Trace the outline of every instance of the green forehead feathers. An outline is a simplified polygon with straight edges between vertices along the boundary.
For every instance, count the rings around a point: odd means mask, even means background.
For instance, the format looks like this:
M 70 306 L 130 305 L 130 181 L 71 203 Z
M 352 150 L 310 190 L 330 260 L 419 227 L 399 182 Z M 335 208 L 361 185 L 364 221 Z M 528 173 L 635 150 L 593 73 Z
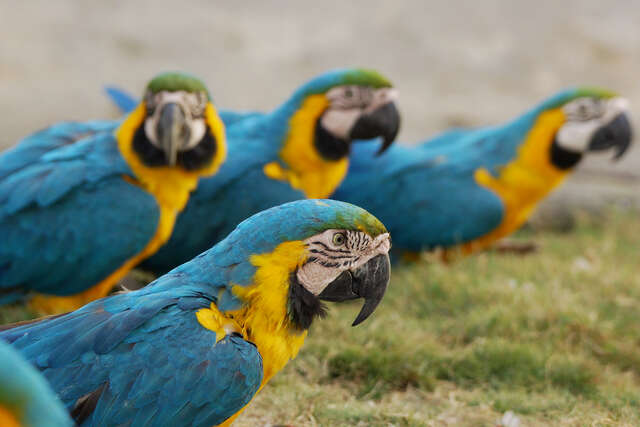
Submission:
M 334 220 L 327 223 L 323 224 L 323 228 L 342 229 L 354 229 L 354 224 L 357 230 L 362 231 L 374 237 L 387 232 L 386 227 L 375 217 L 369 213 L 363 210 L 359 210 L 359 212 L 343 212 L 337 213 Z M 318 203 L 322 203 L 320 200 Z
M 202 92 L 206 93 L 209 100 L 211 99 L 207 88 L 201 80 L 194 76 L 183 72 L 167 72 L 158 75 L 150 81 L 147 86 L 147 90 L 153 93 L 164 91 L 175 92 L 175 91 L 198 92 Z
M 615 93 L 606 89 L 599 88 L 593 87 L 581 87 L 576 90 L 576 94 L 575 98 L 582 97 L 591 97 L 608 99 L 619 95 Z
M 344 75 L 344 84 L 349 85 L 353 85 L 370 86 L 377 89 L 378 88 L 392 87 L 391 82 L 386 78 L 376 71 L 365 69 L 358 69 L 347 73 Z

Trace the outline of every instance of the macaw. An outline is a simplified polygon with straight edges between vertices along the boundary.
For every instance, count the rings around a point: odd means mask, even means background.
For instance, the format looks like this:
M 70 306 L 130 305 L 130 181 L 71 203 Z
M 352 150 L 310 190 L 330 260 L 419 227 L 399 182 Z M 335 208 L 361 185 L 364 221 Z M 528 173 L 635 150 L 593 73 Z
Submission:
M 62 403 L 53 392 L 47 382 L 38 371 L 20 356 L 19 352 L 0 340 L 0 426 L 5 427 L 71 427 L 73 423 Z
M 197 255 L 225 237 L 238 223 L 253 214 L 270 207 L 301 198 L 321 198 L 329 196 L 338 186 L 347 172 L 349 154 L 353 140 L 383 137 L 383 143 L 376 153 L 381 153 L 391 145 L 399 129 L 400 117 L 395 105 L 396 93 L 387 79 L 376 72 L 362 69 L 342 69 L 321 74 L 296 90 L 290 98 L 272 112 L 266 113 L 255 112 L 239 113 L 222 111 L 221 116 L 225 122 L 229 147 L 229 159 L 214 178 L 201 180 L 183 212 L 179 216 L 171 238 L 156 254 L 142 264 L 141 268 L 161 274 Z M 126 110 L 134 102 L 122 91 L 112 88 L 108 91 L 118 106 Z
M 28 298 L 33 308 L 42 313 L 56 313 L 70 311 L 107 294 L 116 282 L 138 263 L 155 252 L 170 236 L 177 215 L 184 207 L 199 178 L 215 174 L 227 154 L 224 128 L 203 82 L 191 75 L 171 72 L 158 75 L 147 85 L 143 101 L 121 120 L 60 123 L 27 137 L 16 146 L 0 155 L 0 304 Z
M 392 233 L 394 241 L 393 259 L 414 259 L 417 252 L 441 247 L 449 259 L 457 253 L 465 254 L 482 249 L 515 231 L 526 221 L 537 204 L 569 175 L 584 157 L 593 152 L 615 149 L 615 158 L 620 158 L 630 145 L 632 133 L 626 100 L 608 91 L 589 88 L 577 88 L 560 92 L 507 124 L 468 130 L 453 130 L 413 147 L 396 145 L 378 159 L 366 145 L 354 146 L 347 178 L 332 197 L 362 206 L 380 218 Z
M 383 224 L 363 209 L 343 202 L 328 200 L 299 200 L 263 211 L 242 222 L 230 235 L 210 249 L 139 290 L 116 294 L 93 302 L 72 313 L 7 327 L 0 334 L 0 340 L 8 341 L 43 373 L 80 426 L 159 426 L 182 425 L 205 426 L 230 424 L 261 388 L 298 353 L 314 319 L 324 316 L 326 308 L 322 301 L 340 301 L 364 298 L 364 304 L 352 325 L 357 325 L 371 315 L 382 299 L 389 281 L 390 269 L 389 259 L 390 237 Z

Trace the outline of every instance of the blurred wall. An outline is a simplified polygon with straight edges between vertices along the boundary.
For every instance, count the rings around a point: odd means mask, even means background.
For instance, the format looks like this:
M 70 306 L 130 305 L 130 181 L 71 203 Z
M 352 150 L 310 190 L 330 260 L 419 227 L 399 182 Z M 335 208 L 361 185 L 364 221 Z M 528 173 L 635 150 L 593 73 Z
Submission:
M 597 0 L 515 2 L 511 1 L 348 1 L 326 0 L 322 2 L 298 1 L 129 1 L 33 0 L 21 2 L 0 0 L 0 125 L 3 131 L 0 147 L 9 147 L 25 134 L 59 120 L 115 117 L 115 111 L 102 94 L 103 83 L 116 83 L 139 94 L 148 78 L 165 69 L 185 69 L 205 78 L 218 106 L 239 109 L 268 109 L 278 104 L 301 82 L 326 69 L 343 66 L 364 66 L 376 68 L 391 77 L 399 88 L 404 121 L 400 139 L 409 142 L 424 138 L 451 125 L 477 125 L 502 122 L 563 87 L 578 84 L 600 85 L 625 93 L 640 110 L 640 2 L 636 0 L 601 1 Z M 636 149 L 614 167 L 605 159 L 590 159 L 562 194 L 594 198 L 593 187 L 604 194 L 640 195 L 632 176 L 640 176 L 640 149 Z M 609 175 L 603 182 L 602 173 Z

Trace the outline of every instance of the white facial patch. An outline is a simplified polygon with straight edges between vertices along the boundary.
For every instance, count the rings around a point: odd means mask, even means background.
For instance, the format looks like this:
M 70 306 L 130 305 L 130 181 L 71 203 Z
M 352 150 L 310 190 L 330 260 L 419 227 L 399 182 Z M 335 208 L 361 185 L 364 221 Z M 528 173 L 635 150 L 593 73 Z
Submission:
M 350 132 L 358 119 L 362 114 L 361 109 L 334 109 L 328 108 L 321 118 L 321 123 L 324 129 L 326 130 L 334 136 L 343 140 L 350 140 Z
M 563 106 L 563 111 L 567 119 L 566 123 L 560 128 L 556 135 L 556 140 L 559 146 L 567 150 L 579 153 L 585 153 L 588 149 L 589 145 L 594 135 L 598 130 L 607 125 L 616 118 L 619 114 L 628 112 L 629 108 L 629 104 L 626 99 L 619 97 L 608 99 L 601 99 L 586 97 L 573 100 Z
M 354 270 L 365 264 L 375 256 L 388 253 L 391 245 L 389 233 L 385 233 L 373 238 L 361 231 L 329 229 L 304 241 L 307 247 L 308 257 L 307 263 L 297 270 L 297 276 L 298 282 L 314 295 L 318 295 L 343 272 L 349 270 Z
M 161 91 L 146 99 L 148 109 L 153 109 L 153 114 L 146 119 L 144 125 L 145 133 L 150 142 L 159 148 L 157 133 L 157 124 L 164 106 L 169 103 L 174 103 L 181 106 L 182 110 L 185 115 L 185 121 L 190 130 L 190 138 L 184 145 L 178 148 L 179 151 L 185 151 L 194 147 L 201 141 L 205 134 L 206 130 L 206 123 L 202 115 L 207 102 L 206 95 L 199 93 L 194 93 L 183 91 L 170 92 L 166 91 Z
M 369 114 L 384 105 L 397 99 L 397 91 L 392 88 L 386 88 L 374 89 L 367 86 L 348 85 L 335 87 L 328 91 L 326 96 L 330 104 L 321 119 L 322 126 L 329 132 L 336 137 L 345 140 L 350 139 L 350 132 L 357 120 L 364 114 Z

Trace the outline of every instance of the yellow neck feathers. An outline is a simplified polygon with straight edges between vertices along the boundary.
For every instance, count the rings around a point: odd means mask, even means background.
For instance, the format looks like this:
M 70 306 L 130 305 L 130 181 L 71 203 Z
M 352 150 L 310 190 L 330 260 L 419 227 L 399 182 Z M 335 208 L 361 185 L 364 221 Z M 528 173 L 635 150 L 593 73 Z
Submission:
M 0 406 L 0 425 L 4 427 L 20 427 L 22 424 L 16 417 L 11 410 L 1 405 Z
M 297 330 L 291 326 L 288 313 L 289 279 L 292 272 L 306 260 L 306 251 L 302 241 L 280 243 L 272 253 L 251 256 L 251 262 L 256 268 L 253 285 L 248 287 L 236 286 L 233 289 L 234 294 L 243 301 L 243 307 L 235 311 L 221 313 L 213 303 L 210 308 L 199 310 L 196 314 L 199 323 L 204 327 L 216 332 L 218 341 L 231 331 L 240 332 L 245 339 L 254 343 L 262 356 L 264 373 L 262 385 L 266 384 L 273 375 L 283 368 L 289 360 L 295 358 L 308 332 Z
M 498 176 L 494 177 L 484 168 L 476 170 L 475 179 L 478 184 L 491 190 L 499 196 L 505 207 L 505 211 L 502 223 L 494 230 L 476 240 L 463 245 L 462 250 L 466 253 L 485 248 L 501 238 L 517 230 L 528 218 L 538 202 L 563 181 L 569 171 L 557 169 L 550 161 L 550 154 L 551 146 L 555 134 L 565 121 L 565 116 L 561 109 L 554 109 L 542 113 L 528 134 L 524 142 L 518 149 L 517 157 L 501 169 Z
M 208 103 L 205 112 L 205 119 L 210 127 L 217 143 L 216 153 L 210 164 L 206 167 L 195 171 L 187 171 L 179 167 L 148 167 L 141 162 L 138 156 L 133 150 L 133 138 L 136 131 L 142 124 L 145 117 L 146 109 L 142 102 L 125 120 L 116 131 L 116 137 L 121 154 L 135 175 L 135 183 L 153 195 L 161 206 L 177 213 L 183 209 L 189 197 L 190 192 L 194 190 L 200 177 L 207 176 L 214 174 L 226 158 L 226 144 L 223 124 L 212 104 Z
M 269 178 L 286 181 L 293 187 L 304 192 L 307 198 L 325 198 L 331 195 L 343 180 L 346 175 L 348 167 L 348 159 L 344 158 L 336 161 L 331 161 L 323 159 L 314 146 L 315 128 L 317 121 L 328 106 L 328 100 L 323 94 L 308 96 L 303 103 L 301 108 L 291 117 L 288 136 L 280 155 L 283 162 L 287 165 L 289 169 L 282 167 L 277 161 L 265 165 L 264 172 Z
M 289 282 L 291 273 L 306 260 L 306 252 L 304 243 L 300 241 L 293 241 L 279 244 L 274 251 L 268 254 L 257 255 L 251 256 L 251 263 L 257 268 L 254 278 L 254 285 L 249 287 L 236 286 L 233 291 L 245 304 L 234 316 L 245 332 L 247 339 L 256 344 L 263 359 L 264 374 L 263 385 L 290 360 L 295 358 L 308 332 L 296 330 L 290 323 L 288 312 Z

